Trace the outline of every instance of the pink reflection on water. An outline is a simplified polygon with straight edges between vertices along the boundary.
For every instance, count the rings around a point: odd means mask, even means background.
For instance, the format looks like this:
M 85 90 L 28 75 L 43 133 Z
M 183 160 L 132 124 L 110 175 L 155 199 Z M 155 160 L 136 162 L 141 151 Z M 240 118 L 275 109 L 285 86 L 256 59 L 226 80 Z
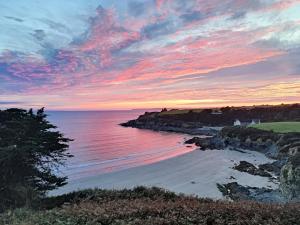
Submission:
M 189 152 L 194 148 L 188 148 L 183 145 L 184 139 L 189 135 L 163 132 L 157 132 L 132 128 L 125 128 L 118 125 L 120 123 L 135 118 L 143 112 L 137 111 L 119 111 L 117 112 L 50 112 L 50 120 L 57 125 L 59 129 L 65 133 L 67 137 L 73 138 L 75 141 L 70 144 L 70 152 L 75 156 L 67 161 L 67 167 L 63 169 L 63 173 L 69 176 L 71 180 L 125 169 L 137 166 L 144 165 L 156 162 Z

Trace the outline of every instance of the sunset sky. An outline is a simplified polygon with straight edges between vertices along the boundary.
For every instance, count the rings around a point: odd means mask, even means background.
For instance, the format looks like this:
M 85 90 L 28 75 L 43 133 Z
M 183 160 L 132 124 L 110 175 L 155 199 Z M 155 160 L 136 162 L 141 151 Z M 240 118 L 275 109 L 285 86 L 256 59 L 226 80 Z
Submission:
M 271 104 L 300 102 L 300 0 L 73 0 L 65 1 L 59 0 L 0 0 L 0 108 L 14 107 L 35 108 L 44 106 L 48 109 L 79 110 L 126 109 L 139 108 L 192 108 L 231 105 Z

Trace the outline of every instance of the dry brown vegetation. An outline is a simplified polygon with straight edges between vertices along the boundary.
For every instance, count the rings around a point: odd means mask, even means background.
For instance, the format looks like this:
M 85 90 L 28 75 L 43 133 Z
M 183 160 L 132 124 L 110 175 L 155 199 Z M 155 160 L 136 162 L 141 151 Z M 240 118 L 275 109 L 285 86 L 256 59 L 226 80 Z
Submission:
M 99 224 L 205 224 L 271 224 L 289 224 L 294 225 L 299 224 L 300 218 L 300 203 L 282 205 L 278 204 L 266 204 L 254 202 L 240 202 L 214 201 L 207 199 L 202 199 L 178 195 L 155 188 L 148 189 L 141 187 L 132 190 L 115 191 L 91 190 L 75 193 L 55 198 L 48 199 L 43 203 L 44 207 L 57 206 L 52 209 L 42 209 L 38 211 L 32 211 L 23 209 L 5 213 L 0 216 L 0 224 L 10 224 L 17 225 L 49 224 L 57 225 L 68 224 L 88 225 Z

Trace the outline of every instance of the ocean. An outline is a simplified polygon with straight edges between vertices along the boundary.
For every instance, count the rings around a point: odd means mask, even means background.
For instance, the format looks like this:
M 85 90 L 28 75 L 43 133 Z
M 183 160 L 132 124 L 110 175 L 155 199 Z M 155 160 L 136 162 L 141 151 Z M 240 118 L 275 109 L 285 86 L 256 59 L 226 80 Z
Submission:
M 53 111 L 47 112 L 49 121 L 58 127 L 58 130 L 65 134 L 65 136 L 74 140 L 70 145 L 69 152 L 75 156 L 67 160 L 66 165 L 60 169 L 60 172 L 68 177 L 70 181 L 91 176 L 113 172 L 142 165 L 146 165 L 183 154 L 192 151 L 194 148 L 189 148 L 183 144 L 184 140 L 190 136 L 182 134 L 162 132 L 158 132 L 133 128 L 126 128 L 119 125 L 121 123 L 135 118 L 146 111 L 138 110 L 130 110 L 128 111 L 90 111 L 86 112 L 72 111 Z

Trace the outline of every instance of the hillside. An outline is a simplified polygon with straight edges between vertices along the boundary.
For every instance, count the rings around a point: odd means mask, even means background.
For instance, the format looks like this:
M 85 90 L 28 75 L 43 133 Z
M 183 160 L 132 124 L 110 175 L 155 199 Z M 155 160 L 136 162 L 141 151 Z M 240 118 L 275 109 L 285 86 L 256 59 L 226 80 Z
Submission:
M 254 202 L 239 202 L 217 201 L 179 195 L 156 188 L 147 189 L 143 187 L 139 187 L 132 190 L 113 191 L 103 190 L 89 190 L 73 193 L 58 197 L 45 199 L 42 205 L 48 206 L 38 211 L 33 211 L 24 209 L 20 209 L 0 215 L 0 224 L 13 225 L 42 225 L 46 224 L 57 225 L 78 224 L 76 225 L 117 224 L 205 224 L 209 225 L 230 224 L 253 224 L 294 225 L 298 223 L 300 219 L 300 204 L 294 204 L 281 205 L 277 204 L 265 204 Z
M 260 106 L 246 107 L 226 107 L 215 109 L 206 109 L 176 110 L 170 110 L 168 111 L 165 109 L 160 112 L 147 112 L 136 119 L 121 124 L 122 126 L 163 131 L 169 131 L 196 134 L 211 134 L 211 131 L 199 130 L 199 128 L 208 127 L 215 127 L 232 126 L 235 120 L 237 119 L 245 123 L 249 123 L 254 119 L 259 120 L 263 123 L 270 122 L 300 122 L 300 104 L 293 104 L 291 105 Z

